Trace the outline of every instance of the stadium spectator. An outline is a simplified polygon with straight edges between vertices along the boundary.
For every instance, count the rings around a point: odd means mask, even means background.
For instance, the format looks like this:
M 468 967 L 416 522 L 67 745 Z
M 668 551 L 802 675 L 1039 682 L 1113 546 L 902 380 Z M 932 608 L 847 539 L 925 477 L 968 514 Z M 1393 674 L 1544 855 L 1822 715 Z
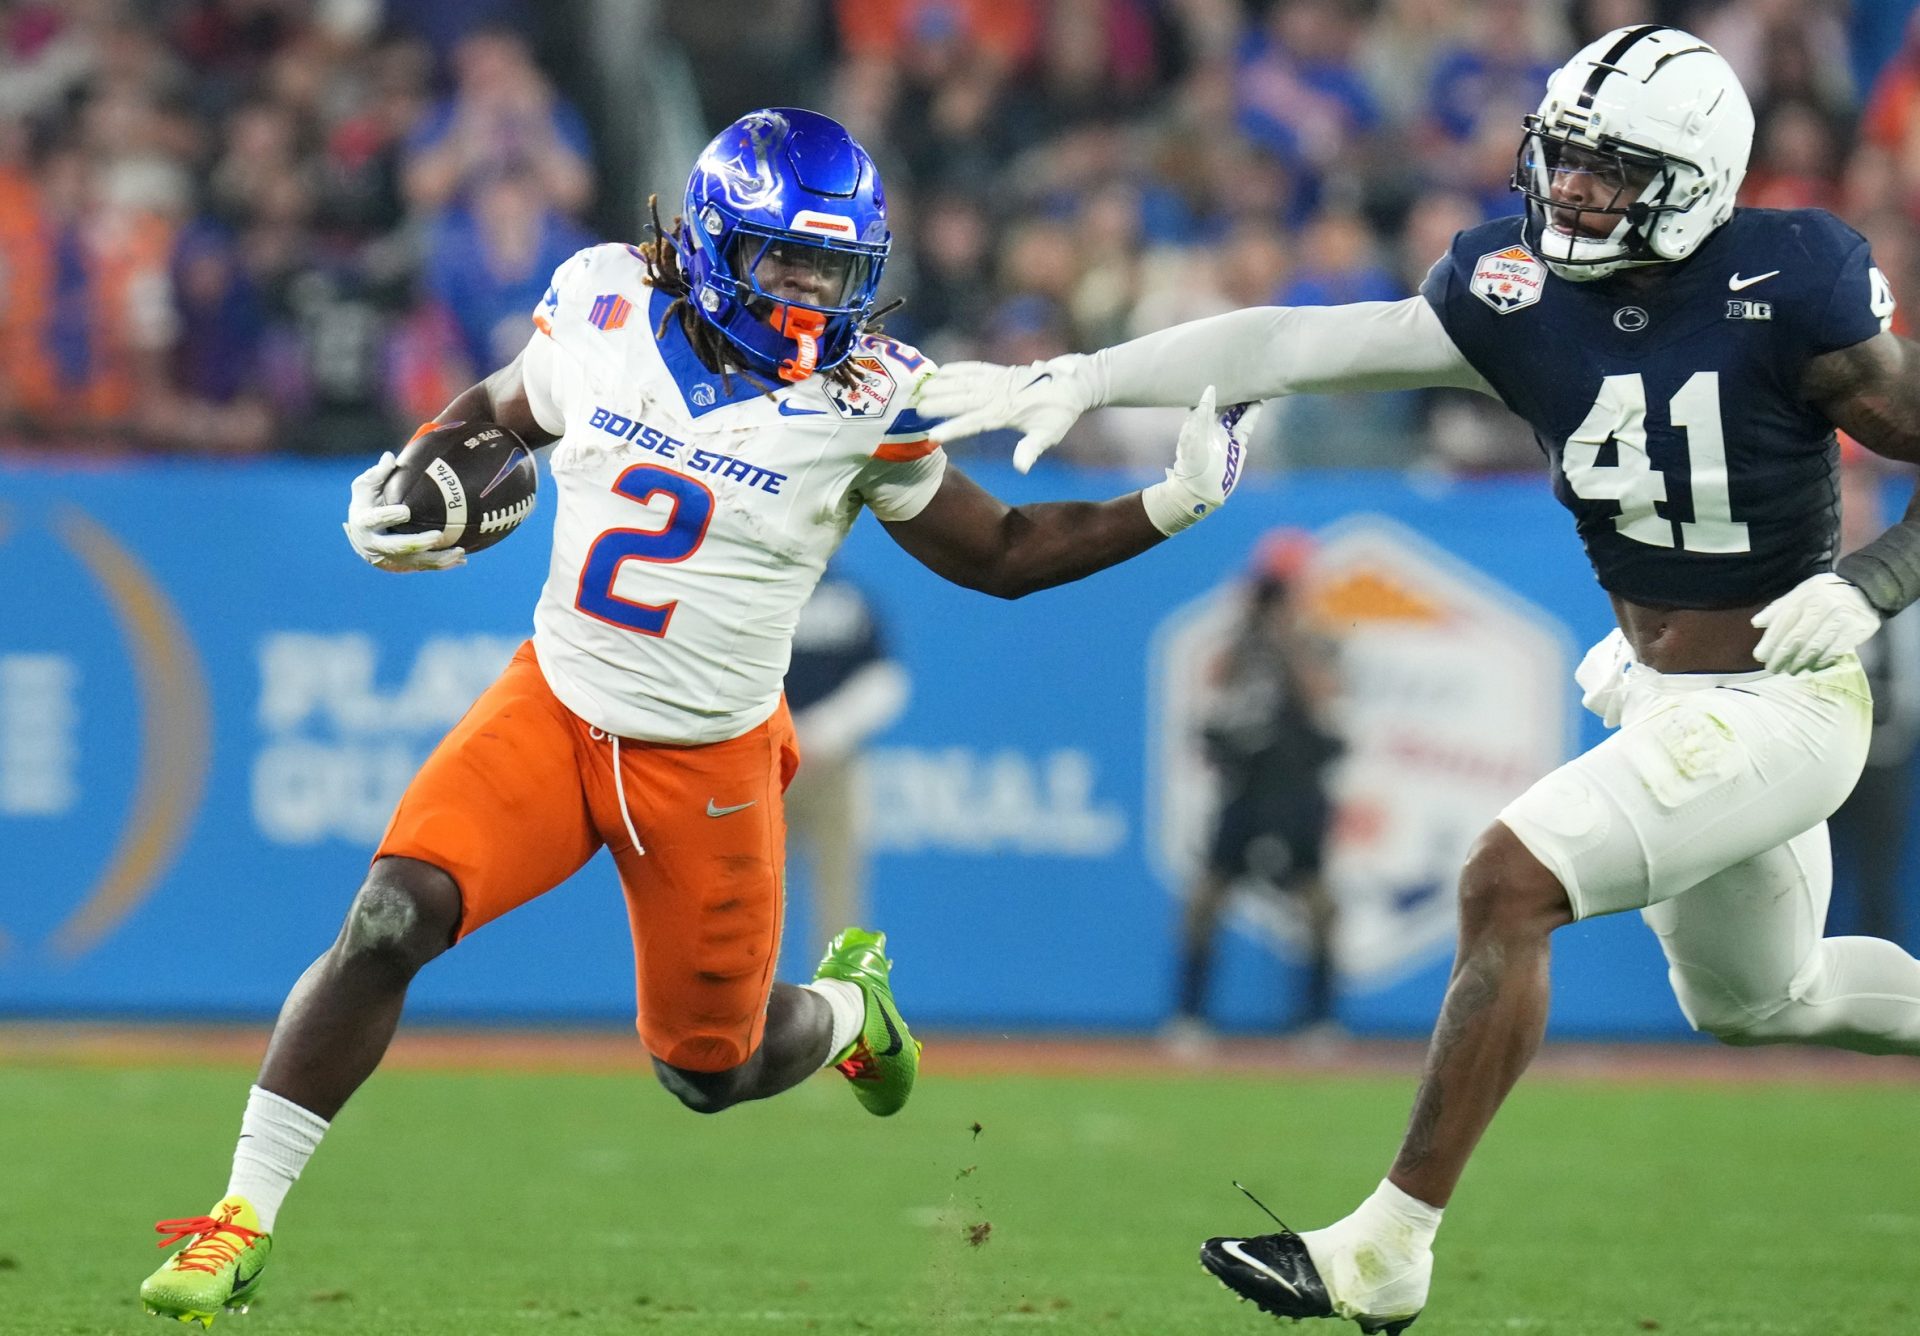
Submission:
M 405 171 L 406 192 L 413 206 L 430 212 L 455 203 L 481 181 L 506 171 L 532 171 L 546 200 L 561 213 L 577 216 L 591 200 L 594 182 L 587 128 L 577 109 L 557 97 L 521 35 L 507 28 L 485 28 L 464 38 L 454 50 L 455 92 L 429 113 L 410 141 Z
M 1288 467 L 1383 468 L 1406 466 L 1418 459 L 1419 445 L 1413 433 L 1418 398 L 1411 392 L 1387 394 L 1294 397 L 1277 404 L 1271 416 Z M 1352 302 L 1397 300 L 1406 294 L 1397 276 L 1380 260 L 1373 234 L 1358 214 L 1329 212 L 1314 220 L 1303 239 L 1301 263 L 1269 301 L 1279 306 L 1334 306 Z
M 171 261 L 171 290 L 175 304 L 175 335 L 168 358 L 166 382 L 151 393 L 140 424 L 149 438 L 177 448 L 224 454 L 250 454 L 267 446 L 272 430 L 271 408 L 264 392 L 260 351 L 266 334 L 266 311 L 231 231 L 215 223 L 203 220 L 183 230 L 176 240 Z
M 157 382 L 162 355 L 175 331 L 167 274 L 172 231 L 165 220 L 149 212 L 117 206 L 103 195 L 100 170 L 80 149 L 57 148 L 40 163 L 35 180 L 17 200 L 6 253 L 8 318 L 0 327 L 0 394 L 33 439 L 99 441 L 130 424 L 143 388 Z
M 776 22 L 750 60 L 708 32 L 738 28 L 689 15 L 663 15 L 659 40 L 682 39 L 698 99 L 657 89 L 691 119 L 765 88 L 801 105 L 831 105 L 882 155 L 894 196 L 897 241 L 891 293 L 910 300 L 893 327 L 947 355 L 979 355 L 991 340 L 1051 328 L 1082 349 L 1224 308 L 1251 228 L 1304 239 L 1291 268 L 1306 272 L 1327 215 L 1360 214 L 1406 283 L 1437 250 L 1419 202 L 1437 191 L 1470 199 L 1478 217 L 1511 211 L 1512 133 L 1552 48 L 1644 19 L 1699 23 L 1765 96 L 1747 203 L 1839 205 L 1855 220 L 1920 212 L 1920 26 L 1884 61 L 1860 111 L 1839 6 L 1771 0 L 1583 0 L 1563 9 L 1525 0 L 1388 0 L 1372 7 L 1357 0 L 1016 0 L 816 0 Z M 497 275 L 447 263 L 446 234 L 476 224 L 476 194 L 503 176 L 531 176 L 551 214 L 581 221 L 595 194 L 590 140 L 575 106 L 590 64 L 536 65 L 530 35 L 567 28 L 521 0 L 13 0 L 0 6 L 0 130 L 18 215 L 56 149 L 80 152 L 98 198 L 168 229 L 225 227 L 268 316 L 256 396 L 280 414 L 299 414 L 319 378 L 300 346 L 314 326 L 287 298 L 302 273 L 319 275 L 306 289 L 379 294 L 345 303 L 381 326 L 345 340 L 372 353 L 327 360 L 387 368 L 369 386 L 438 385 L 448 372 L 448 315 L 436 293 L 496 290 Z M 1479 468 L 1521 462 L 1503 446 L 1478 449 L 1472 415 L 1439 411 L 1440 395 L 1383 446 L 1372 419 L 1331 413 L 1314 453 L 1351 460 Z M 166 300 L 194 348 L 160 347 L 155 375 L 192 377 L 212 337 Z M 476 356 L 475 302 L 462 302 L 460 363 Z M 596 221 L 638 241 L 636 221 L 603 216 Z M 1860 10 L 1851 18 L 1856 43 L 1880 18 Z M 1034 253 L 1049 252 L 1048 274 L 1035 278 Z M 1128 459 L 1126 446 L 1082 457 Z
M 1514 126 L 1538 103 L 1538 92 L 1554 68 L 1541 33 L 1546 18 L 1540 9 L 1524 0 L 1488 0 L 1479 7 L 1469 33 L 1439 49 L 1423 106 L 1420 138 L 1425 178 L 1436 186 L 1465 191 L 1477 199 L 1479 220 L 1516 211 L 1516 198 L 1507 185 L 1512 174 Z
M 977 352 L 974 337 L 992 306 L 992 226 L 978 197 L 970 192 L 943 191 L 924 201 L 918 215 L 914 252 L 915 276 L 909 304 L 889 323 L 938 361 Z
M 451 312 L 460 331 L 469 365 L 476 367 L 504 364 L 524 342 L 525 313 L 537 303 L 552 273 L 573 253 L 593 243 L 592 234 L 570 221 L 546 202 L 539 179 L 527 171 L 506 169 L 472 185 L 470 207 L 451 209 L 435 223 L 428 243 L 427 289 Z
M 1355 61 L 1360 32 L 1357 7 L 1347 0 L 1287 0 L 1275 6 L 1266 24 L 1249 34 L 1241 50 L 1238 82 L 1239 126 L 1247 136 L 1281 160 L 1302 182 L 1304 196 L 1317 204 L 1325 185 L 1351 183 L 1369 166 L 1372 144 L 1369 137 L 1382 121 L 1381 111 Z
M 1791 101 L 1777 103 L 1758 130 L 1755 159 L 1740 197 L 1743 204 L 1753 207 L 1837 209 L 1842 193 L 1835 172 L 1840 162 L 1831 128 L 1817 109 L 1805 102 Z
M 430 107 L 431 52 L 417 39 L 396 37 L 370 50 L 365 57 L 360 100 L 333 126 L 326 139 L 324 175 L 326 187 L 323 205 L 328 217 L 339 226 L 366 237 L 380 237 L 402 225 L 407 211 L 402 185 L 405 145 Z

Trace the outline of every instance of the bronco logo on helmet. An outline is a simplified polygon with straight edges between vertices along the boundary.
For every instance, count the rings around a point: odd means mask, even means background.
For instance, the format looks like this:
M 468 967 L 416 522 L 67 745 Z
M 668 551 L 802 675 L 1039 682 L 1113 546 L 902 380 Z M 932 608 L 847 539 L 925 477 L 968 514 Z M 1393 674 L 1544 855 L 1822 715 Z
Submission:
M 794 382 L 839 365 L 849 355 L 855 337 L 870 315 L 891 239 L 886 225 L 884 193 L 873 160 L 843 127 L 826 116 L 800 109 L 774 108 L 749 113 L 721 132 L 701 154 L 689 179 L 683 213 L 690 223 L 677 242 L 698 316 L 725 337 L 756 371 Z

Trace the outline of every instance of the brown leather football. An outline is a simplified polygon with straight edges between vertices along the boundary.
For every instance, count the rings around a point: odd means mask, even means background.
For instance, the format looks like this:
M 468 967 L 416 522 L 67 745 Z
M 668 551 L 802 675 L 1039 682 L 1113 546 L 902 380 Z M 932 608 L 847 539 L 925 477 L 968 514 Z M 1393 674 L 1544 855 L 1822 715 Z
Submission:
M 537 468 L 533 452 L 513 431 L 489 421 L 446 423 L 417 436 L 399 453 L 397 466 L 382 488 L 382 503 L 408 505 L 410 520 L 393 527 L 392 532 L 413 533 L 444 529 L 447 537 L 438 547 L 480 551 L 502 540 L 533 512 L 537 493 Z

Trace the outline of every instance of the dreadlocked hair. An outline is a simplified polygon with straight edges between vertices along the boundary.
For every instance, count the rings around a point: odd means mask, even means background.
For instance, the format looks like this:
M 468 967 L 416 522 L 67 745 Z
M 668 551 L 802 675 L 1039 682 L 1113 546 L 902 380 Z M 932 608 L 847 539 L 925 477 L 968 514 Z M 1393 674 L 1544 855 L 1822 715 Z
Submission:
M 724 394 L 732 396 L 731 377 L 736 372 L 770 398 L 778 388 L 744 364 L 737 349 L 709 323 L 697 316 L 691 302 L 691 285 L 680 265 L 679 248 L 687 224 L 677 216 L 670 230 L 661 223 L 657 195 L 649 195 L 650 239 L 637 248 L 645 263 L 647 285 L 672 297 L 654 333 L 660 338 L 677 318 L 700 360 L 721 375 Z M 822 374 L 831 382 L 851 391 L 860 386 L 848 358 Z M 856 329 L 856 335 L 882 333 L 881 319 L 904 304 L 904 299 L 895 299 L 876 311 Z

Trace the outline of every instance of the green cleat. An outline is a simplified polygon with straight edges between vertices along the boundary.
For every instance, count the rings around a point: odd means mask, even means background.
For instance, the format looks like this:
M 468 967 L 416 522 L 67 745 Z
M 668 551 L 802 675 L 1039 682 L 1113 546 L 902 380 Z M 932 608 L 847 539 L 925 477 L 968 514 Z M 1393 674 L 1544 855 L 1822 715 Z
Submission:
M 862 1033 L 832 1063 L 852 1084 L 854 1094 L 870 1113 L 884 1117 L 898 1112 L 910 1097 L 917 1074 L 923 1044 L 913 1038 L 895 1004 L 889 981 L 890 962 L 884 956 L 885 934 L 849 927 L 832 940 L 814 978 L 834 978 L 855 984 L 865 996 L 866 1010 Z
M 197 1321 L 209 1329 L 221 1309 L 243 1312 L 258 1289 L 271 1248 L 271 1236 L 258 1228 L 260 1222 L 253 1206 L 245 1197 L 229 1196 L 217 1203 L 209 1215 L 158 1222 L 155 1229 L 165 1236 L 158 1246 L 165 1247 L 186 1238 L 192 1240 L 141 1285 L 141 1298 L 148 1312 L 187 1323 Z

